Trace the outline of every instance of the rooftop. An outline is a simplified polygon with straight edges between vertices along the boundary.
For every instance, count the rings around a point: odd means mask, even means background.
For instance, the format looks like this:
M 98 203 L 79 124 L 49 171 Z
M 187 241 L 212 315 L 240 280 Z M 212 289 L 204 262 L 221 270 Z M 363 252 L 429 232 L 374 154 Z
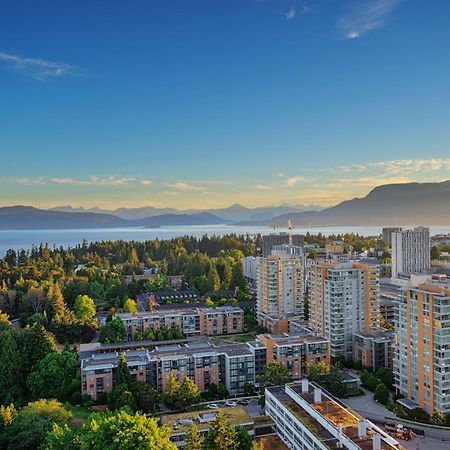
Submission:
M 162 415 L 162 423 L 170 427 L 172 431 L 172 434 L 182 434 L 187 432 L 192 424 L 195 423 L 200 431 L 209 429 L 211 422 L 215 421 L 216 412 L 214 410 L 206 409 L 204 410 Z M 249 415 L 243 407 L 237 406 L 239 407 L 229 407 L 221 408 L 221 410 L 229 424 L 236 425 L 254 425 L 254 420 Z
M 287 408 L 313 433 L 329 448 L 333 449 L 337 448 L 338 443 L 339 429 L 342 428 L 342 436 L 350 440 L 362 450 L 373 450 L 373 436 L 380 433 L 381 439 L 381 449 L 384 450 L 402 449 L 398 442 L 372 423 L 368 421 L 357 413 L 337 401 L 321 389 L 321 399 L 317 402 L 314 401 L 314 389 L 318 387 L 313 383 L 308 383 L 308 392 L 302 392 L 302 385 L 296 384 L 287 385 L 284 391 L 281 387 L 276 388 L 275 393 L 270 387 L 269 389 L 283 404 Z M 306 402 L 307 406 L 315 410 L 319 415 L 316 419 L 307 411 L 307 407 L 301 406 L 302 401 Z M 359 437 L 358 428 L 360 422 L 365 422 L 366 432 L 363 437 Z M 319 417 L 324 418 L 333 428 L 327 428 L 319 422 Z M 291 391 L 291 395 L 287 394 Z M 298 397 L 298 401 L 294 400 Z

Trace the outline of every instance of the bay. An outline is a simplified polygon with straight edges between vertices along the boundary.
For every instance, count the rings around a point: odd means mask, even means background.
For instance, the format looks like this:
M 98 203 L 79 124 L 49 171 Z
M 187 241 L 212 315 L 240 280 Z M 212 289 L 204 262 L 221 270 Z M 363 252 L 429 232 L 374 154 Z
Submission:
M 51 247 L 55 246 L 72 247 L 82 243 L 84 239 L 90 242 L 109 240 L 143 241 L 154 239 L 167 239 L 187 235 L 198 237 L 205 235 L 246 234 L 254 235 L 258 233 L 265 234 L 276 232 L 288 232 L 287 228 L 279 228 L 275 230 L 271 227 L 251 226 L 214 225 L 216 226 L 170 226 L 153 229 L 149 228 L 112 228 L 78 229 L 0 230 L 0 257 L 3 257 L 8 249 L 18 250 L 22 249 L 29 250 L 34 245 L 47 244 Z M 365 236 L 381 234 L 382 226 L 344 226 L 334 227 L 324 227 L 294 228 L 293 233 L 303 233 L 309 232 L 314 234 L 321 233 L 327 236 L 331 234 L 356 233 Z M 430 227 L 432 235 L 450 233 L 450 225 Z

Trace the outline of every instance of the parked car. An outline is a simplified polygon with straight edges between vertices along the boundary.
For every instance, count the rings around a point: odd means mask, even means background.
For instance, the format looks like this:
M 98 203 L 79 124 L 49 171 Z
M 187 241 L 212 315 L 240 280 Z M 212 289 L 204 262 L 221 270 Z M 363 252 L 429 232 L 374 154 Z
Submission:
M 249 404 L 249 400 L 240 400 L 239 403 L 240 405 L 247 406 Z
M 235 407 L 239 404 L 235 401 L 228 400 L 225 404 L 225 406 L 234 407 Z
M 209 404 L 208 403 L 207 408 L 212 409 L 219 409 L 219 406 L 217 404 L 211 403 L 213 404 Z

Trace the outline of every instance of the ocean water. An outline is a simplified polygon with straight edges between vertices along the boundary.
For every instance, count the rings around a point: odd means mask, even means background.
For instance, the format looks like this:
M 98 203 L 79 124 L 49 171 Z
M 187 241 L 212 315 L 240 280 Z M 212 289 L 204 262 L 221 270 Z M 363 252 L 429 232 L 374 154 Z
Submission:
M 264 234 L 287 231 L 287 228 L 277 228 L 275 231 L 272 227 L 250 226 L 217 225 L 213 226 L 170 226 L 153 229 L 145 228 L 109 228 L 87 229 L 31 230 L 0 230 L 0 257 L 3 257 L 8 249 L 18 250 L 22 248 L 26 250 L 31 249 L 32 245 L 47 244 L 51 247 L 56 246 L 73 247 L 81 243 L 84 239 L 90 242 L 106 240 L 130 240 L 142 241 L 154 239 L 167 239 L 187 235 L 199 237 L 205 235 L 223 235 L 232 233 L 253 235 L 259 233 Z M 325 235 L 344 233 L 356 233 L 367 236 L 381 234 L 382 226 L 369 226 L 363 227 L 359 226 L 335 227 L 324 227 L 295 228 L 293 232 L 303 234 L 308 231 L 315 234 L 320 232 Z M 443 234 L 450 233 L 450 225 L 431 227 L 431 234 Z

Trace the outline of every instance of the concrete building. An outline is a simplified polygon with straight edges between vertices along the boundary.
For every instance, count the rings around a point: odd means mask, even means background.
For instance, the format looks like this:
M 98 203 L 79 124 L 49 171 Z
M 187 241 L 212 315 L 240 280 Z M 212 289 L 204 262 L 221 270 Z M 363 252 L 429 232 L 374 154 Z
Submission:
M 392 233 L 392 277 L 397 277 L 401 274 L 422 274 L 427 272 L 431 268 L 430 253 L 430 235 L 429 228 L 420 227 L 415 228 Z
M 375 371 L 381 368 L 393 369 L 393 346 L 395 334 L 392 332 L 385 330 L 381 330 L 378 332 L 367 333 L 363 332 L 358 332 L 354 333 L 353 352 L 353 359 L 356 361 L 360 361 L 364 367 L 370 367 Z
M 256 285 L 257 273 L 257 258 L 253 256 L 247 256 L 242 259 L 243 273 L 244 277 L 246 281 L 251 287 L 255 287 Z
M 380 428 L 355 412 L 339 403 L 314 383 L 310 383 L 306 378 L 300 384 L 290 384 L 283 387 L 270 387 L 265 390 L 265 413 L 273 419 L 277 435 L 283 440 L 289 449 L 296 450 L 333 450 L 338 449 L 361 450 L 405 450 L 399 443 Z
M 400 227 L 384 227 L 382 231 L 382 235 L 383 241 L 386 246 L 391 247 L 392 245 L 392 234 L 395 232 L 400 232 L 404 229 Z
M 379 273 L 378 266 L 351 262 L 346 263 L 330 262 L 318 262 L 308 265 L 308 286 L 309 324 L 316 334 L 330 338 L 331 358 L 341 355 L 348 357 L 353 357 L 353 341 L 355 332 L 364 332 L 369 333 L 379 331 L 380 326 L 379 307 L 380 294 L 379 283 Z
M 186 336 L 203 335 L 212 335 L 238 333 L 242 332 L 244 321 L 244 311 L 240 308 L 228 306 L 222 306 L 220 307 L 208 308 L 204 307 L 198 308 L 188 308 L 168 310 L 160 310 L 152 312 L 130 313 L 117 313 L 116 316 L 121 318 L 127 331 L 127 339 L 131 341 L 135 339 L 136 332 L 138 331 L 143 334 L 148 330 L 170 329 L 176 327 Z
M 304 276 L 305 258 L 301 247 L 290 245 L 284 245 L 273 248 L 271 256 L 261 257 L 257 259 L 257 314 L 259 323 L 267 327 L 276 332 L 284 332 L 288 331 L 286 327 L 282 328 L 278 328 L 278 320 L 282 324 L 286 325 L 284 322 L 287 316 L 294 315 L 303 318 L 304 314 Z
M 267 257 L 271 255 L 274 247 L 279 246 L 292 244 L 293 246 L 303 247 L 304 239 L 304 235 L 295 234 L 291 234 L 284 232 L 279 233 L 272 233 L 268 235 L 263 235 L 262 237 L 263 243 L 262 256 Z
M 397 304 L 395 321 L 396 333 L 396 342 L 394 348 L 394 372 L 396 389 L 405 396 L 404 406 L 411 407 L 419 406 L 431 414 L 436 410 L 445 413 L 450 413 L 450 281 L 444 276 L 435 276 L 427 282 L 420 284 L 416 287 L 411 286 L 403 288 L 401 299 Z

